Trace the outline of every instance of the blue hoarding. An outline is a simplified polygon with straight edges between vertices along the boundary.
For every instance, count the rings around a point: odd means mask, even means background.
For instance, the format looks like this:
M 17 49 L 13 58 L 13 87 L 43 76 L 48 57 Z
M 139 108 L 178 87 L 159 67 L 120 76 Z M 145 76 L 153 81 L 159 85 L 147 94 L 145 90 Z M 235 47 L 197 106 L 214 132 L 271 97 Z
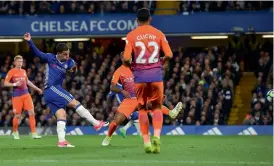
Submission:
M 248 135 L 252 136 L 257 135 L 273 135 L 273 126 L 217 126 L 212 126 L 163 126 L 161 134 L 164 135 L 214 135 L 218 136 L 225 135 Z M 108 127 L 103 127 L 100 131 L 96 132 L 93 127 L 89 126 L 67 126 L 66 129 L 66 134 L 69 135 L 106 135 L 108 131 Z M 52 127 L 37 127 L 37 133 L 41 135 L 56 135 L 56 127 L 52 126 Z M 12 127 L 0 127 L 0 135 L 11 135 L 12 131 Z M 19 130 L 20 135 L 26 135 L 30 134 L 29 127 L 20 127 Z M 138 135 L 137 131 L 135 127 L 130 127 L 127 132 L 128 135 Z M 118 129 L 114 134 L 115 135 L 120 134 Z M 150 133 L 153 133 L 153 127 L 150 128 Z
M 273 135 L 273 127 L 271 126 L 164 126 L 162 130 L 162 135 Z M 103 128 L 101 131 L 97 132 L 91 127 L 67 127 L 66 131 L 68 135 L 87 135 L 85 134 L 106 135 L 107 133 L 107 128 Z M 136 131 L 135 127 L 132 127 L 128 129 L 127 134 L 130 135 L 137 135 L 137 131 Z M 153 133 L 153 129 L 151 126 L 150 131 L 150 133 Z M 118 129 L 115 133 L 115 134 L 119 134 L 119 133 Z
M 50 36 L 54 37 L 63 36 L 91 36 L 102 35 L 106 36 L 111 35 L 124 35 L 126 34 L 137 26 L 135 15 L 107 15 L 103 16 L 99 15 L 55 15 L 53 16 L 49 15 L 47 16 L 1 16 L 0 19 L 1 23 L 0 36 L 22 36 L 25 32 L 29 32 L 34 36 Z M 235 13 L 199 13 L 187 16 L 179 15 L 152 16 L 152 24 L 166 34 L 202 33 L 227 33 L 232 32 L 232 27 L 242 27 L 246 32 L 251 25 L 254 28 L 256 32 L 273 32 L 273 16 L 271 12 L 237 12 Z

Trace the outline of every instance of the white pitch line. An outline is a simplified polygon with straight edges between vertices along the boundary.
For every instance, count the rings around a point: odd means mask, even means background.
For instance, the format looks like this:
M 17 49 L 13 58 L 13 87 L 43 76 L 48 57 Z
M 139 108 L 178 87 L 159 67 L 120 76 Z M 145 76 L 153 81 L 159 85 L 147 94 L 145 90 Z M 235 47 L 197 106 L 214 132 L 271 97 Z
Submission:
M 74 160 L 45 160 L 47 159 L 37 160 L 20 159 L 18 160 L 0 160 L 0 163 L 106 163 L 104 164 L 110 163 L 108 164 L 114 163 L 133 164 L 161 164 L 159 165 L 166 164 L 174 164 L 179 165 L 186 164 L 188 165 L 193 164 L 191 165 L 198 164 L 203 164 L 210 165 L 214 164 L 229 165 L 270 165 L 273 163 L 269 162 L 259 161 L 255 162 L 247 161 L 209 161 L 189 160 L 106 160 L 108 159 L 102 160 L 89 160 L 91 159 L 85 160 L 87 159 L 79 160 L 80 159 Z

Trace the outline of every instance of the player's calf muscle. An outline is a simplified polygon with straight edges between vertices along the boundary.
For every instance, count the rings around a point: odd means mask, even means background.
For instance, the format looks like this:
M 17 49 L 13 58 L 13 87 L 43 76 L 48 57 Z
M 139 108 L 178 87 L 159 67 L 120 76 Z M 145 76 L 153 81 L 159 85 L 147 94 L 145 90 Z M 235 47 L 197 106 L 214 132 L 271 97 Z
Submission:
M 124 121 L 126 120 L 126 116 L 121 113 L 117 112 L 117 114 L 115 116 L 114 120 L 117 125 L 119 125 Z
M 21 116 L 21 114 L 15 114 L 15 117 L 19 119 Z
M 74 99 L 74 100 L 71 101 L 68 105 L 68 107 L 73 108 L 75 108 L 78 104 L 79 106 L 80 102 Z
M 29 116 L 34 116 L 35 115 L 34 110 L 29 110 L 28 113 Z

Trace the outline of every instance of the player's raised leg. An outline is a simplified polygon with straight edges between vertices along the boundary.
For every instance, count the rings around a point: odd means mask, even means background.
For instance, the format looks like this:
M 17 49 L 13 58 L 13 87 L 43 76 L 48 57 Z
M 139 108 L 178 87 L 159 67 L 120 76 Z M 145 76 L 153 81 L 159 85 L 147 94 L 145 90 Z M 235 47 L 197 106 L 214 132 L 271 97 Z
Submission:
M 74 108 L 79 115 L 83 118 L 84 118 L 93 125 L 95 130 L 97 131 L 101 129 L 103 126 L 107 126 L 108 124 L 108 122 L 99 121 L 95 119 L 87 109 L 82 106 L 80 102 L 74 99 L 68 104 L 68 107 L 73 108 Z
M 175 109 L 169 110 L 166 106 L 162 105 L 161 110 L 163 114 L 168 115 L 169 115 L 170 118 L 175 119 L 179 113 L 182 109 L 183 105 L 182 102 L 178 102 L 176 106 L 173 108 Z
M 175 119 L 178 115 L 182 109 L 183 107 L 183 103 L 182 102 L 178 102 L 174 108 L 175 109 L 170 110 L 166 107 L 167 106 L 162 105 L 162 113 L 164 109 L 165 110 L 168 109 L 169 111 L 169 114 L 168 115 L 173 119 Z
M 161 110 L 164 115 L 168 115 L 170 118 L 175 119 L 178 115 L 180 111 L 181 111 L 183 106 L 182 102 L 178 102 L 174 109 L 170 110 L 166 107 L 167 106 L 162 105 Z M 147 105 L 148 110 L 151 110 L 152 108 L 151 102 L 150 101 Z M 148 112 L 152 115 L 153 114 L 152 111 L 150 111 Z
M 65 137 L 66 133 L 65 131 L 66 127 L 66 113 L 64 109 L 62 108 L 58 110 L 57 110 L 55 114 L 55 115 L 57 118 L 57 128 L 58 142 L 57 146 L 60 147 L 76 147 L 72 145 L 67 141 L 66 141 Z

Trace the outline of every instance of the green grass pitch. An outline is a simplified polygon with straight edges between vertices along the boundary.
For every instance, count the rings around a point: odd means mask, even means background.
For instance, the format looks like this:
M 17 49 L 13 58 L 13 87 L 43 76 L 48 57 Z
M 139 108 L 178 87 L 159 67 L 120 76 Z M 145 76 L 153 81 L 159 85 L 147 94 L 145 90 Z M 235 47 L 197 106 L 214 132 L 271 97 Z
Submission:
M 111 143 L 112 145 L 108 147 L 102 147 L 101 142 L 104 136 L 66 136 L 68 140 L 77 147 L 73 148 L 57 148 L 56 145 L 57 136 L 46 136 L 40 140 L 33 140 L 28 136 L 21 136 L 21 140 L 14 140 L 10 137 L 6 136 L 0 136 L 0 166 L 174 166 L 246 166 L 253 165 L 251 166 L 273 165 L 273 151 L 272 136 L 161 136 L 161 154 L 145 154 L 143 149 L 141 137 L 135 136 L 130 136 L 124 139 L 119 136 L 114 136 Z

